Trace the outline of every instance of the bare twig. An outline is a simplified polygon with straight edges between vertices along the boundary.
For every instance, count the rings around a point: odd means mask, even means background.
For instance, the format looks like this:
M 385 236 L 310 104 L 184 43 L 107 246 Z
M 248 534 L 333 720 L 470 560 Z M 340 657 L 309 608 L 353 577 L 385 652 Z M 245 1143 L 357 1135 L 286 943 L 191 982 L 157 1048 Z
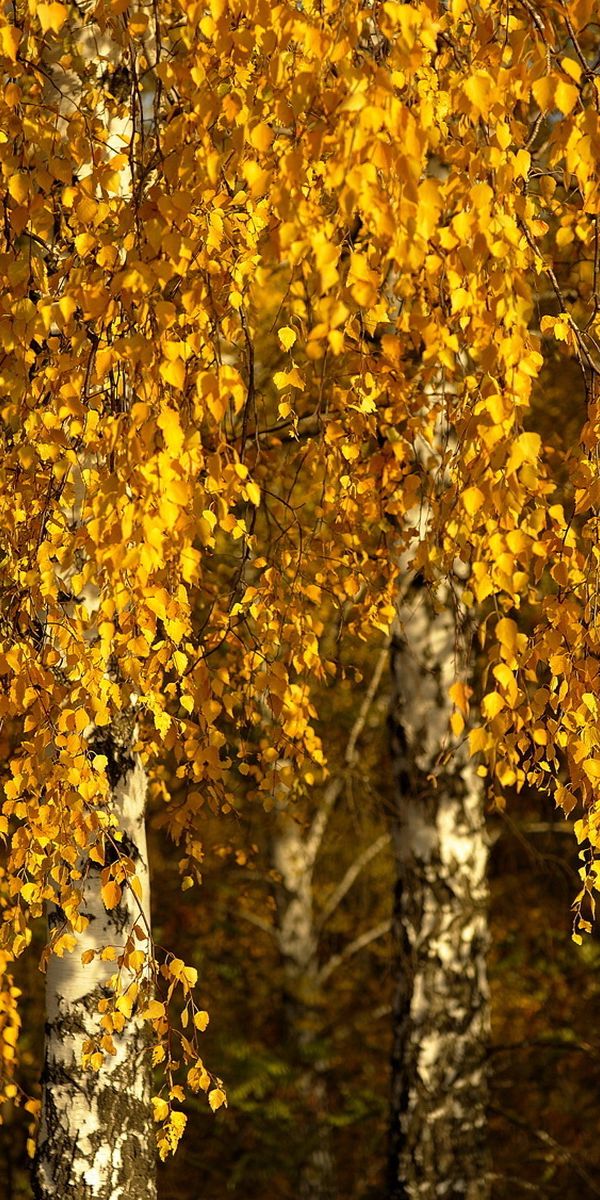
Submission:
M 496 1106 L 491 1106 L 490 1111 L 503 1118 L 512 1124 L 528 1133 L 548 1148 L 554 1155 L 556 1159 L 569 1166 L 581 1179 L 585 1181 L 591 1195 L 600 1196 L 600 1188 L 592 1176 L 581 1164 L 575 1156 L 545 1130 L 536 1128 L 513 1112 Z
M 387 919 L 368 930 L 352 941 L 339 953 L 333 956 L 329 960 L 321 969 L 318 975 L 318 984 L 322 986 L 342 964 L 361 950 L 390 931 L 391 927 L 391 920 Z
M 345 873 L 342 879 L 325 904 L 316 923 L 317 933 L 321 931 L 353 885 L 360 873 L 368 864 L 390 841 L 390 835 L 386 833 L 382 835 L 365 850 L 351 865 Z
M 274 925 L 269 923 L 250 911 L 239 908 L 235 911 L 242 919 L 253 925 L 274 938 L 277 936 L 277 930 Z
M 354 766 L 356 759 L 356 747 L 363 730 L 372 705 L 379 688 L 384 669 L 388 662 L 389 644 L 389 637 L 380 653 L 368 688 L 350 733 L 344 757 L 344 766 L 346 770 Z M 328 785 L 322 802 L 313 820 L 307 839 L 307 855 L 310 862 L 314 865 L 329 819 L 344 785 L 344 772 L 340 772 Z

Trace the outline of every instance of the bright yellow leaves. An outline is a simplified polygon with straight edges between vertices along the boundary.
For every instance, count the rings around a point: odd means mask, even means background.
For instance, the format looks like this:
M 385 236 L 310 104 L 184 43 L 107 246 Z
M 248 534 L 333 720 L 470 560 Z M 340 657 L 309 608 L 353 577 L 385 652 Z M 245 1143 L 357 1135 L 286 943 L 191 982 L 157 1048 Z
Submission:
M 45 33 L 49 31 L 58 34 L 65 22 L 68 14 L 67 6 L 54 0 L 50 3 L 37 3 L 36 8 L 36 14 L 43 32 Z
M 17 61 L 17 55 L 22 35 L 20 29 L 13 25 L 9 24 L 0 25 L 0 45 L 1 53 L 13 63 Z
M 30 176 L 26 173 L 16 173 L 9 178 L 8 185 L 9 195 L 20 205 L 24 204 L 30 196 L 31 181 Z
M 121 898 L 122 890 L 118 884 L 110 880 L 101 888 L 102 899 L 107 909 L 113 909 L 119 902 Z
M 154 1121 L 162 1121 L 169 1116 L 169 1105 L 165 1100 L 158 1096 L 154 1096 L 151 1101 L 153 1110 Z
M 366 256 L 360 253 L 354 252 L 351 256 L 350 265 L 347 278 L 347 283 L 351 291 L 352 296 L 358 305 L 365 308 L 373 306 L 377 300 L 380 281 L 376 271 L 369 266 Z
M 471 516 L 475 515 L 481 508 L 485 501 L 484 495 L 480 488 L 473 486 L 464 491 L 461 498 L 466 512 Z
M 253 148 L 257 149 L 261 152 L 265 152 L 269 150 L 272 144 L 274 135 L 272 130 L 269 125 L 264 122 L 260 122 L 249 132 L 249 141 Z
M 297 339 L 297 335 L 295 331 L 289 327 L 283 327 L 278 330 L 278 337 L 280 342 L 284 349 L 289 350 L 293 346 Z
M 557 317 L 545 316 L 541 318 L 540 327 L 542 333 L 550 332 L 557 341 L 567 342 L 572 349 L 575 348 L 576 340 L 573 332 L 570 315 L 566 313 L 562 313 Z
M 161 363 L 160 372 L 164 380 L 174 388 L 178 390 L 182 390 L 185 382 L 185 364 L 181 359 L 175 358 L 174 360 Z
M 495 97 L 496 91 L 496 86 L 493 79 L 487 71 L 479 70 L 468 79 L 464 86 L 465 93 L 471 103 L 475 112 L 487 119 L 490 107 Z
M 412 558 L 429 580 L 459 573 L 465 602 L 487 631 L 488 672 L 480 723 L 468 737 L 500 784 L 553 788 L 558 755 L 565 766 L 556 799 L 568 810 L 583 799 L 594 839 L 600 730 L 586 697 L 596 697 L 598 529 L 597 415 L 594 409 L 570 460 L 557 466 L 537 404 L 544 356 L 557 351 L 594 362 L 594 218 L 600 209 L 594 84 L 560 48 L 571 44 L 560 6 L 544 15 L 546 46 L 525 5 L 506 22 L 505 5 L 383 4 L 384 55 L 366 52 L 359 0 L 317 11 L 287 1 L 272 10 L 252 0 L 240 9 L 216 0 L 200 13 L 165 2 L 164 25 L 178 30 L 145 81 L 157 104 L 137 128 L 106 64 L 138 54 L 147 14 L 104 14 L 102 68 L 70 58 L 71 110 L 35 66 L 58 61 L 78 35 L 76 14 L 61 3 L 37 3 L 19 26 L 0 24 L 0 163 L 5 192 L 0 355 L 1 711 L 5 733 L 2 835 L 6 838 L 11 902 L 4 910 L 6 961 L 28 945 L 30 916 L 51 894 L 77 926 L 77 870 L 85 856 L 101 867 L 104 905 L 112 913 L 134 883 L 134 874 L 105 866 L 106 837 L 116 837 L 107 756 L 90 750 L 91 737 L 134 713 L 140 752 L 157 778 L 156 804 L 166 831 L 182 848 L 180 869 L 186 890 L 199 878 L 201 811 L 247 802 L 282 806 L 324 769 L 315 696 L 334 671 L 325 649 L 332 634 L 368 642 L 394 619 L 398 563 Z M 202 1064 L 197 1043 L 207 1016 L 195 1003 L 195 970 L 169 954 L 153 964 L 159 989 L 142 992 L 146 970 L 132 943 L 127 957 L 154 1040 L 154 1063 L 169 1072 L 168 1023 L 180 1020 L 186 1087 L 207 1093 L 213 1110 L 224 1104 L 224 1091 Z M 175 1149 L 186 1121 L 162 1089 L 156 1106 L 161 1155 Z M 462 736 L 470 697 L 455 685 L 453 735 Z M 133 993 L 126 990 L 101 1019 L 125 1021 Z M 159 767 L 173 760 L 180 796 L 172 804 Z M 554 492 L 569 475 L 562 514 Z M 92 1046 L 90 1064 L 101 1071 L 104 1052 Z
M 219 1088 L 214 1088 L 209 1093 L 208 1097 L 210 1106 L 213 1112 L 214 1112 L 223 1105 L 226 1104 L 226 1097 L 224 1092 Z
M 495 629 L 495 635 L 500 645 L 504 657 L 511 663 L 514 659 L 515 654 L 519 641 L 518 626 L 514 620 L 507 618 L 503 618 L 497 622 Z
M 519 435 L 513 442 L 507 464 L 507 472 L 515 471 L 521 467 L 524 463 L 536 464 L 540 455 L 541 445 L 541 439 L 540 435 L 534 432 L 527 432 Z
M 572 111 L 576 104 L 579 96 L 578 88 L 560 78 L 556 85 L 554 96 L 555 103 L 560 112 L 567 116 Z
M 295 365 L 291 370 L 275 372 L 273 376 L 273 381 L 277 389 L 281 391 L 288 387 L 304 390 L 305 384 L 301 374 Z

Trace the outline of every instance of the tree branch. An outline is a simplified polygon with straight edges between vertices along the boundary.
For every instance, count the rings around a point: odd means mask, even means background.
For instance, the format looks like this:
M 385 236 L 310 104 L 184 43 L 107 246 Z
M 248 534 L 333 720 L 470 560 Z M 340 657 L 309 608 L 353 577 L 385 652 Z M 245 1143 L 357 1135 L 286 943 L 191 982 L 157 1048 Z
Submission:
M 344 767 L 346 771 L 355 764 L 357 743 L 362 733 L 371 707 L 378 690 L 388 658 L 390 639 L 387 638 L 378 658 L 370 683 L 357 716 L 350 733 L 344 757 Z M 323 800 L 313 820 L 307 838 L 307 857 L 310 864 L 314 865 L 329 820 L 342 789 L 345 775 L 344 771 L 331 780 L 326 790 Z
M 277 930 L 275 926 L 270 924 L 255 914 L 247 910 L 239 908 L 237 910 L 237 915 L 248 922 L 252 924 L 275 939 L 277 934 Z
M 325 904 L 316 923 L 316 930 L 318 935 L 353 885 L 359 874 L 368 864 L 390 841 L 390 834 L 383 834 L 362 853 L 347 870 L 342 879 Z
M 320 986 L 346 961 L 368 945 L 390 931 L 392 922 L 388 919 L 366 931 L 347 945 L 340 953 L 332 956 L 319 972 L 317 981 Z
M 564 1164 L 568 1164 L 579 1177 L 586 1182 L 591 1194 L 595 1196 L 600 1196 L 600 1190 L 591 1174 L 578 1162 L 577 1158 L 560 1143 L 544 1130 L 537 1129 L 513 1112 L 492 1105 L 490 1111 L 502 1117 L 517 1127 L 527 1132 L 553 1152 L 556 1158 Z

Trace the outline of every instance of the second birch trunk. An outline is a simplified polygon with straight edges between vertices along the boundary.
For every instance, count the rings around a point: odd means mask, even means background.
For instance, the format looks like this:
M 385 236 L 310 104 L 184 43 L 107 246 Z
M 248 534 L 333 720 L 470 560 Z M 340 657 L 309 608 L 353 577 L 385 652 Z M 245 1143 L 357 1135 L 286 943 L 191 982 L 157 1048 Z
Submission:
M 284 1008 L 287 1041 L 294 1049 L 301 1070 L 300 1089 L 310 1123 L 298 1183 L 299 1200 L 332 1200 L 335 1195 L 335 1171 L 328 1124 L 324 1065 L 315 1053 L 315 1011 L 321 1004 L 318 956 L 318 941 L 315 927 L 313 893 L 314 854 L 309 841 L 299 824 L 284 813 L 279 819 L 273 847 L 273 862 L 281 880 L 278 897 L 277 942 L 282 964 L 285 991 Z
M 448 731 L 452 705 L 447 692 L 455 677 L 456 638 L 454 614 L 448 606 L 437 612 L 425 587 L 416 589 L 400 615 L 403 633 L 393 641 L 391 656 L 393 695 L 390 722 L 395 798 L 392 826 L 396 865 L 395 930 L 398 959 L 394 1019 L 389 1195 L 394 1200 L 485 1200 L 489 1193 L 486 1135 L 486 1083 L 485 1060 L 488 1025 L 486 882 L 487 855 L 482 786 L 465 746 L 454 746 Z

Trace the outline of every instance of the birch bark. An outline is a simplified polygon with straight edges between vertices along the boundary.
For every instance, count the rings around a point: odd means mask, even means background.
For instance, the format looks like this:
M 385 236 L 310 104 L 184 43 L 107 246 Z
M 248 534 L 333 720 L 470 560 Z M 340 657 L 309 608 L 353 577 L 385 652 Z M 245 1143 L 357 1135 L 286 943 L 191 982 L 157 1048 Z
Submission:
M 455 677 L 455 620 L 449 605 L 437 612 L 426 588 L 416 588 L 400 615 L 403 634 L 393 641 L 391 656 L 393 691 L 390 722 L 395 791 L 392 831 L 397 871 L 394 922 L 398 957 L 394 1020 L 389 1195 L 393 1200 L 485 1200 L 489 1195 L 485 1110 L 486 1100 L 485 1050 L 488 1033 L 486 882 L 487 851 L 481 786 L 465 746 L 447 745 L 451 705 L 447 692 Z M 445 763 L 439 754 L 446 742 L 448 750 Z
M 301 1067 L 300 1089 L 311 1121 L 298 1183 L 299 1200 L 332 1200 L 335 1195 L 335 1174 L 326 1109 L 325 1065 L 314 1052 L 314 1025 L 320 1006 L 318 943 L 313 900 L 313 877 L 316 849 L 298 823 L 283 813 L 279 819 L 273 846 L 273 863 L 281 879 L 277 900 L 277 943 L 283 967 L 285 993 L 284 1006 L 287 1041 L 295 1047 Z
M 122 947 L 135 930 L 135 949 L 150 953 L 150 895 L 145 823 L 146 775 L 139 757 L 132 750 L 135 736 L 133 712 L 125 713 L 106 730 L 101 728 L 90 731 L 90 745 L 107 759 L 111 809 L 122 837 L 118 850 L 134 864 L 138 893 L 127 883 L 116 906 L 107 910 L 101 895 L 101 866 L 82 858 L 81 912 L 90 921 L 83 933 L 77 933 L 73 952 L 49 957 L 46 978 L 46 1017 L 41 1120 L 33 1176 L 35 1200 L 152 1200 L 156 1195 L 154 1128 L 150 1102 L 151 1072 L 145 1023 L 135 1005 L 130 1015 L 125 1008 L 123 1028 L 110 1031 L 110 1044 L 99 1071 L 81 1063 L 84 1045 L 101 1032 L 98 1002 L 115 995 L 109 984 L 118 964 L 100 955 L 104 947 Z M 121 70 L 119 47 L 94 23 L 87 0 L 69 25 L 69 34 L 81 62 L 89 63 L 89 74 L 83 77 L 62 60 L 59 46 L 46 62 L 47 104 L 56 114 L 58 128 L 64 133 L 66 120 L 75 112 L 91 77 L 99 81 L 99 94 Z M 130 150 L 135 128 L 131 114 L 107 119 L 106 150 L 109 156 Z M 125 204 L 132 202 L 131 155 L 119 171 L 119 193 Z M 79 522 L 84 499 L 79 466 L 75 473 L 76 504 L 71 520 Z M 72 597 L 72 604 L 85 602 L 91 621 L 90 636 L 94 636 L 93 617 L 97 601 L 92 587 L 89 595 Z M 49 908 L 49 932 L 65 919 L 60 910 Z M 121 970 L 120 991 L 122 995 L 136 976 L 128 970 Z M 83 965 L 81 959 L 86 950 L 95 952 L 92 961 Z M 89 173 L 82 163 L 80 179 Z
M 77 938 L 76 949 L 62 957 L 51 956 L 46 977 L 46 1036 L 41 1125 L 34 1174 L 35 1200 L 126 1200 L 152 1200 L 156 1195 L 154 1143 L 150 1100 L 151 1080 L 145 1023 L 135 1008 L 121 1032 L 113 1032 L 114 1054 L 107 1054 L 99 1072 L 82 1066 L 82 1049 L 86 1040 L 98 1033 L 98 1001 L 112 993 L 107 984 L 117 964 L 98 957 L 84 967 L 80 962 L 83 951 L 123 945 L 135 925 L 140 934 L 136 946 L 146 951 L 150 924 L 150 895 L 144 814 L 146 790 L 145 773 L 139 758 L 132 753 L 130 733 L 122 742 L 114 729 L 100 749 L 107 755 L 114 808 L 123 834 L 122 849 L 134 862 L 142 894 L 138 898 L 131 887 L 124 887 L 119 905 L 107 912 L 101 897 L 100 868 L 90 864 L 83 888 L 82 912 L 89 918 L 89 925 Z M 50 925 L 62 917 L 56 910 L 48 915 Z

